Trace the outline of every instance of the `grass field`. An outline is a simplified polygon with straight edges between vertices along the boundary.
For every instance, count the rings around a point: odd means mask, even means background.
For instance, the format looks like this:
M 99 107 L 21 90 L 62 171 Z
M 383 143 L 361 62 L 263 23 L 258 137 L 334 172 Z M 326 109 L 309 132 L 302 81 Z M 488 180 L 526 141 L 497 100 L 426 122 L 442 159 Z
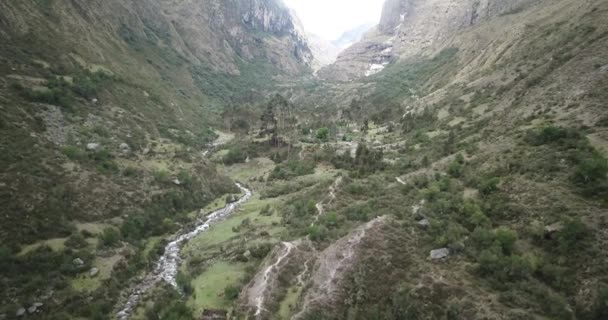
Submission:
M 224 290 L 228 285 L 237 285 L 245 273 L 246 264 L 221 261 L 210 266 L 207 270 L 192 281 L 194 292 L 189 302 L 189 304 L 194 311 L 194 315 L 200 315 L 204 309 L 229 309 L 232 302 L 224 297 Z

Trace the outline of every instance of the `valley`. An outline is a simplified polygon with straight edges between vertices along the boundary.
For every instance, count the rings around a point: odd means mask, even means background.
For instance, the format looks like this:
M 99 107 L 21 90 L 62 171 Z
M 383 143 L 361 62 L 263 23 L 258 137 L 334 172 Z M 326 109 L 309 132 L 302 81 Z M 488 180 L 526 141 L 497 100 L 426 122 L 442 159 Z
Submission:
M 379 24 L 347 32 L 342 39 L 359 38 L 340 53 L 308 33 L 293 11 L 280 0 L 101 1 L 7 0 L 0 5 L 0 319 L 98 320 L 281 319 L 523 319 L 608 320 L 608 86 L 608 2 L 598 0 L 386 0 Z

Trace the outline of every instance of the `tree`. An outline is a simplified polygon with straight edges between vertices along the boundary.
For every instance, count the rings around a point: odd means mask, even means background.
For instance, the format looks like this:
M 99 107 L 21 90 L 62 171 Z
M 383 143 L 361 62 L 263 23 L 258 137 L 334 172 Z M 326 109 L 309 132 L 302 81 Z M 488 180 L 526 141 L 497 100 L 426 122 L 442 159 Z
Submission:
M 369 120 L 365 119 L 361 131 L 366 134 L 367 134 L 367 133 L 369 129 Z
M 108 247 L 112 247 L 117 245 L 120 239 L 120 233 L 115 229 L 111 227 L 109 227 L 104 229 L 101 236 L 101 240 L 100 244 L 103 246 Z
M 443 152 L 445 156 L 447 156 L 453 153 L 454 153 L 455 146 L 456 140 L 456 136 L 453 130 L 450 130 L 450 131 L 446 140 L 444 144 Z
M 327 128 L 320 128 L 317 132 L 317 139 L 318 139 L 323 142 L 327 142 L 329 138 L 329 129 Z
M 273 133 L 276 129 L 277 123 L 272 105 L 268 104 L 264 112 L 261 117 L 262 127 L 261 125 L 261 130 L 260 134 L 264 135 L 269 133 Z

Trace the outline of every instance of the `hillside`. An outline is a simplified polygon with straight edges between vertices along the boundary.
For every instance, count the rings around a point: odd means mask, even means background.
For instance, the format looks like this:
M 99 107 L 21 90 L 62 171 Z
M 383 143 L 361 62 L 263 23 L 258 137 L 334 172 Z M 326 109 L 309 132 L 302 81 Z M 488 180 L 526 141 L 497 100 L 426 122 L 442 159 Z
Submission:
M 0 186 L 3 222 L 0 228 L 0 319 L 27 317 L 51 319 L 602 319 L 608 318 L 608 232 L 608 92 L 608 3 L 600 0 L 386 0 L 380 23 L 318 72 L 320 47 L 310 42 L 293 12 L 274 0 L 109 1 L 90 3 L 40 0 L 31 2 L 11 1 L 0 4 L 0 128 L 2 132 Z
M 2 274 L 0 301 L 0 315 L 12 317 L 21 306 L 37 302 L 44 303 L 45 317 L 92 316 L 83 304 L 92 297 L 105 297 L 99 308 L 112 308 L 126 279 L 150 265 L 157 254 L 151 250 L 161 239 L 193 221 L 191 213 L 227 193 L 239 191 L 228 178 L 218 172 L 214 164 L 204 159 L 202 152 L 210 147 L 222 127 L 221 114 L 225 105 L 263 96 L 277 79 L 308 73 L 312 57 L 304 38 L 300 37 L 286 8 L 277 1 L 64 1 L 39 0 L 35 1 L 3 1 L 0 5 L 0 189 L 0 250 Z M 81 277 L 95 268 L 101 274 L 93 280 Z M 116 232 L 129 239 L 129 244 L 116 242 Z

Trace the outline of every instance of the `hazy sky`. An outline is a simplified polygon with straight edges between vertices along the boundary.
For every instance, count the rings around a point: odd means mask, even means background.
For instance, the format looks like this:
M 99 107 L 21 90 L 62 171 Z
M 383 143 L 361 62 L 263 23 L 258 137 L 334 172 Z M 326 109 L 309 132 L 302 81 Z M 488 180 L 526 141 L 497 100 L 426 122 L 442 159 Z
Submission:
M 282 0 L 289 6 L 296 10 L 298 16 L 299 16 L 308 32 L 318 35 L 328 40 L 333 40 L 340 36 L 343 32 L 350 30 L 358 26 L 369 22 L 378 23 L 380 18 L 382 7 L 385 0 Z

